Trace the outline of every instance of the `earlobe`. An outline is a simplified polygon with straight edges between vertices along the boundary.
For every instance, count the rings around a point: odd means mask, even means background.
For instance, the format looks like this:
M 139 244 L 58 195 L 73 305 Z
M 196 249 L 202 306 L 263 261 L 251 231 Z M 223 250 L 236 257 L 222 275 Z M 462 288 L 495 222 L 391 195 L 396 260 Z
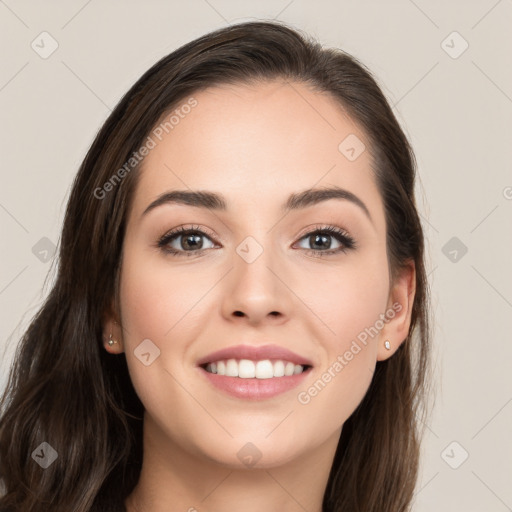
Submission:
M 400 270 L 391 287 L 386 315 L 388 321 L 381 330 L 377 358 L 378 361 L 386 360 L 391 357 L 408 336 L 411 323 L 413 305 L 415 296 L 416 280 L 415 264 L 412 260 Z
M 115 344 L 118 343 L 116 339 L 115 341 L 112 337 L 112 333 L 110 333 L 108 342 L 107 342 L 110 347 L 111 347 Z
M 106 340 L 108 340 L 104 342 L 105 349 L 110 353 L 117 354 L 123 352 L 122 342 L 119 340 L 120 334 L 119 335 L 115 333 L 116 330 L 120 330 L 118 325 L 116 321 L 110 321 L 109 323 L 114 325 L 110 328 L 108 336 L 105 336 Z M 115 326 L 118 326 L 118 329 L 115 329 Z
M 114 354 L 118 354 L 123 352 L 122 333 L 122 329 L 119 323 L 114 303 L 112 303 L 108 311 L 105 312 L 102 323 L 103 327 L 104 349 L 108 352 Z

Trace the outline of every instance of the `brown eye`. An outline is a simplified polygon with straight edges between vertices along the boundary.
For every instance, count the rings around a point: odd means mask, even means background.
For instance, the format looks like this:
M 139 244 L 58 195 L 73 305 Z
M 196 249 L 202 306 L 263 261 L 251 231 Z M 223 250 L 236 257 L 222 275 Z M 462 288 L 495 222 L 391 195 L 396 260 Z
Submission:
M 213 248 L 215 245 L 207 234 L 201 230 L 197 229 L 185 228 L 182 227 L 167 233 L 159 240 L 158 245 L 164 251 L 174 255 L 193 255 L 202 250 Z M 204 241 L 208 239 L 208 243 Z
M 355 248 L 355 242 L 353 238 L 344 231 L 334 226 L 328 226 L 308 233 L 300 239 L 304 243 L 310 247 L 301 247 L 315 254 L 322 255 L 328 255 L 346 251 Z

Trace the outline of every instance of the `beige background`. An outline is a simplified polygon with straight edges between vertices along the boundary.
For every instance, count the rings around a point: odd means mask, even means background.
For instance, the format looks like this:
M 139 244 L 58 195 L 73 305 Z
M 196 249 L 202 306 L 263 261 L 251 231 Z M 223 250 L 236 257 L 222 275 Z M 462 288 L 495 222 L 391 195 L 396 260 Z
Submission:
M 0 1 L 0 43 L 3 50 L 0 72 L 1 150 L 0 222 L 2 243 L 0 274 L 0 332 L 1 387 L 5 386 L 5 375 L 19 337 L 44 297 L 43 285 L 50 269 L 52 246 L 58 242 L 64 208 L 74 175 L 95 134 L 121 96 L 149 66 L 180 45 L 215 28 L 255 18 L 278 18 L 310 33 L 328 46 L 339 46 L 362 60 L 377 76 L 416 150 L 421 181 L 419 185 L 420 205 L 429 242 L 429 270 L 436 320 L 435 341 L 437 400 L 424 442 L 424 455 L 414 511 L 498 512 L 512 510 L 512 401 L 510 321 L 512 317 L 512 147 L 509 134 L 512 124 L 512 0 L 451 1 L 402 0 L 390 2 L 281 0 L 277 1 L 193 0 L 188 2 L 79 0 L 56 2 Z M 45 59 L 39 55 L 58 43 L 56 51 Z

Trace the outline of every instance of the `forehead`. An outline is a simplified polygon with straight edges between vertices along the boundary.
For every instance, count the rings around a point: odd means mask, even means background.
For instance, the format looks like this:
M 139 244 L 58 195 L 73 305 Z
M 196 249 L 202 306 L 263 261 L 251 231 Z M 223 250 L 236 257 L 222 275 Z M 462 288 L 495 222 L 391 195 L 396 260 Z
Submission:
M 374 180 L 369 151 L 362 149 L 369 146 L 369 142 L 362 131 L 332 96 L 315 91 L 305 84 L 295 82 L 273 81 L 253 84 L 222 85 L 199 91 L 191 95 L 196 105 L 192 108 L 180 108 L 190 102 L 190 96 L 174 107 L 174 124 L 156 126 L 151 135 L 156 145 L 144 159 L 135 197 L 134 209 L 140 212 L 158 195 L 172 189 L 201 189 L 218 191 L 240 204 L 260 204 L 263 197 L 268 204 L 273 201 L 281 203 L 284 197 L 295 191 L 316 186 L 336 185 L 366 197 L 366 201 L 379 201 L 379 195 Z M 163 119 L 170 119 L 169 113 Z

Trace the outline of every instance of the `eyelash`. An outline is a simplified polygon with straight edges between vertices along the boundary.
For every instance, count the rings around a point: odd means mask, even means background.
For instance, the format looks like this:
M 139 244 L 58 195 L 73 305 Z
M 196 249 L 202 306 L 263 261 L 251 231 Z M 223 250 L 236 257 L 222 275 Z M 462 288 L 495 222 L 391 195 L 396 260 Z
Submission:
M 355 241 L 346 231 L 334 226 L 316 226 L 313 230 L 306 233 L 299 238 L 299 241 L 316 234 L 325 234 L 334 238 L 343 245 L 339 248 L 326 250 L 304 249 L 308 254 L 312 254 L 316 256 L 323 257 L 339 253 L 344 253 L 357 247 Z M 157 242 L 157 247 L 170 255 L 179 257 L 184 256 L 188 257 L 193 256 L 197 253 L 209 249 L 201 249 L 190 251 L 185 251 L 169 248 L 168 245 L 171 241 L 181 235 L 194 234 L 203 235 L 211 239 L 213 235 L 204 231 L 197 226 L 187 227 L 180 226 L 180 227 L 170 231 L 163 235 Z

